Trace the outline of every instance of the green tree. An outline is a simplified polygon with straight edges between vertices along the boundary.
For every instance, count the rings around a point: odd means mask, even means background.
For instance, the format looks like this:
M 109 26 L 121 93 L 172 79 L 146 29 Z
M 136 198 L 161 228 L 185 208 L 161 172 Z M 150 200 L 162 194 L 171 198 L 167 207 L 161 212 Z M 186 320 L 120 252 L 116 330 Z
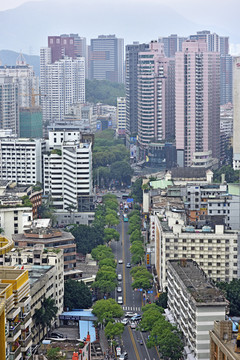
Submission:
M 233 316 L 240 316 L 240 279 L 233 279 L 230 283 L 224 282 L 217 283 L 217 286 L 222 290 L 230 304 L 230 315 Z
M 75 238 L 75 241 L 77 245 L 77 252 L 84 254 L 84 255 L 91 252 L 93 248 L 94 248 L 98 245 L 104 243 L 104 227 L 102 227 L 102 225 L 97 226 L 97 219 L 92 226 L 85 225 L 81 224 L 80 225 L 74 224 L 70 231 Z
M 141 320 L 140 326 L 141 330 L 150 331 L 151 331 L 153 327 L 155 322 L 163 320 L 162 319 L 162 314 L 164 311 L 163 309 L 159 307 L 154 304 L 147 304 L 143 309 L 142 322 Z
M 112 322 L 114 318 L 120 318 L 122 317 L 124 313 L 120 305 L 116 303 L 115 299 L 110 298 L 106 300 L 102 299 L 97 301 L 94 305 L 92 310 L 93 314 L 97 316 L 98 320 L 98 322 L 104 325 L 106 325 L 109 321 Z
M 43 302 L 42 300 L 41 308 L 37 309 L 34 314 L 35 319 L 36 323 L 39 327 L 39 335 L 42 327 L 43 335 L 45 332 L 45 328 L 51 328 L 52 322 L 56 317 L 56 316 L 58 309 L 56 305 L 55 304 L 55 300 L 49 297 L 50 298 L 44 298 Z
M 142 182 L 142 178 L 138 178 L 132 185 L 131 190 L 131 197 L 133 197 L 134 201 L 140 203 L 141 205 L 143 201 L 143 197 Z
M 129 162 L 125 161 L 117 161 L 112 164 L 110 169 L 112 177 L 114 180 L 118 180 L 124 183 L 129 184 L 130 184 L 131 180 L 131 176 L 133 175 L 133 170 L 130 165 Z
M 108 258 L 113 259 L 114 257 L 113 252 L 112 254 L 112 249 L 108 247 L 105 245 L 98 245 L 97 247 L 92 250 L 91 254 L 94 260 L 99 261 Z
M 144 266 L 136 266 L 138 267 L 134 267 L 131 271 L 131 275 L 132 275 L 134 280 L 132 284 L 133 289 L 136 288 L 141 288 L 145 290 L 147 290 L 151 288 L 152 286 L 152 282 L 151 284 L 152 278 L 152 276 L 147 270 Z
M 227 183 L 238 183 L 239 181 L 239 172 L 238 170 L 234 170 L 231 165 L 225 165 L 219 169 L 214 171 L 214 175 L 213 179 L 215 183 L 216 182 L 220 183 L 221 181 L 221 175 L 224 174 L 225 174 L 225 179 Z
M 108 216 L 107 214 L 105 218 L 106 222 L 106 223 L 109 227 L 118 225 L 119 223 L 119 219 L 117 218 L 112 214 L 108 214 Z
M 66 307 L 70 309 L 71 310 L 75 308 L 76 309 L 87 309 L 91 307 L 92 305 L 92 297 L 91 293 L 89 289 L 83 282 L 79 282 L 75 280 L 70 279 L 65 282 L 64 287 L 64 307 Z
M 132 255 L 132 262 L 136 264 L 141 263 L 143 261 L 145 253 L 142 242 L 140 241 L 134 241 L 131 246 L 130 249 L 130 251 Z
M 114 268 L 115 269 L 117 265 L 115 260 L 114 259 L 104 258 L 106 259 L 102 259 L 99 263 L 99 266 L 100 268 L 105 265 L 108 266 L 110 266 Z
M 105 334 L 107 338 L 114 339 L 115 336 L 121 336 L 124 330 L 124 325 L 121 323 L 116 323 L 108 322 L 105 328 Z
M 130 242 L 133 243 L 135 241 L 139 241 L 143 242 L 143 237 L 141 231 L 138 229 L 136 229 L 131 233 L 130 238 Z
M 61 349 L 58 347 L 54 348 L 51 348 L 47 350 L 47 359 L 50 360 L 63 360 L 67 358 L 61 354 Z
M 156 302 L 157 305 L 165 309 L 167 308 L 168 304 L 167 305 L 168 298 L 167 291 L 162 293 L 161 293 Z
M 105 228 L 104 231 L 104 241 L 108 243 L 112 240 L 118 241 L 120 236 L 117 230 L 116 230 L 112 228 Z
M 117 83 L 112 82 L 104 80 L 90 80 L 86 79 L 86 101 L 97 104 L 96 103 L 100 102 L 105 104 L 112 105 L 116 106 L 116 101 L 117 97 L 121 97 L 125 96 L 125 89 L 123 84 Z

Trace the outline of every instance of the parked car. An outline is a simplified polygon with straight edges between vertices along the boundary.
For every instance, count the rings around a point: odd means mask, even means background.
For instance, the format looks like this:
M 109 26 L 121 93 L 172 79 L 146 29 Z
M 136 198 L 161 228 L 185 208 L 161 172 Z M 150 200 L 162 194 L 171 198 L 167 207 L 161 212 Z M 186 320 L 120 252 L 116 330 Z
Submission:
M 122 276 L 123 275 L 119 274 L 117 276 L 118 281 L 121 281 L 122 280 Z
M 117 288 L 117 292 L 122 292 L 122 289 L 119 285 Z

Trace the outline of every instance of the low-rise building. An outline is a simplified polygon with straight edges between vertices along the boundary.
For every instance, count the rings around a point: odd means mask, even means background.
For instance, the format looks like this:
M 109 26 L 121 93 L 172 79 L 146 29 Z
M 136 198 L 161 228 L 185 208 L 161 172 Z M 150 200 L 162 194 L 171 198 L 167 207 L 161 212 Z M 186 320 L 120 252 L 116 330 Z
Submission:
M 210 360 L 222 360 L 220 359 L 229 360 L 240 360 L 240 348 L 239 339 L 237 339 L 237 335 L 232 333 L 232 322 L 229 320 L 222 320 L 220 321 L 214 321 L 214 328 L 210 332 Z
M 74 270 L 76 267 L 76 250 L 75 237 L 69 232 L 59 230 L 61 229 L 52 228 L 49 219 L 40 219 L 34 221 L 31 227 L 20 234 L 14 234 L 13 237 L 16 247 L 33 247 L 37 244 L 43 244 L 46 249 L 50 248 L 59 249 L 63 249 L 64 259 L 64 271 Z
M 225 320 L 227 302 L 222 293 L 219 289 L 215 287 L 195 261 L 183 259 L 181 260 L 172 260 L 168 261 L 168 307 L 169 311 L 167 315 L 178 327 L 183 334 L 185 343 L 185 359 L 210 360 L 210 342 L 209 331 L 212 330 L 215 320 Z

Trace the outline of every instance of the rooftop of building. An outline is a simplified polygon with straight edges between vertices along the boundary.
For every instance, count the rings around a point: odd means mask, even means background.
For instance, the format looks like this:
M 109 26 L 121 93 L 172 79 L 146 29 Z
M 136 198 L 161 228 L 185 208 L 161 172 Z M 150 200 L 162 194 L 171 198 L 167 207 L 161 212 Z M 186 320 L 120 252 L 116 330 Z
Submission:
M 30 287 L 32 285 L 48 272 L 54 266 L 44 265 L 25 265 L 24 268 L 28 270 L 28 273 Z
M 65 240 L 72 240 L 72 243 L 74 243 L 74 236 L 69 232 L 62 231 L 58 229 L 54 229 L 49 228 L 51 229 L 31 229 L 21 234 L 13 234 L 12 237 L 14 242 L 25 241 L 35 243 L 48 243 L 57 242 Z M 48 237 L 40 237 L 44 235 L 45 234 L 50 236 Z M 28 235 L 33 235 L 29 238 Z
M 214 324 L 214 329 L 210 331 L 210 337 L 215 338 L 216 336 L 218 345 L 219 345 L 219 341 L 221 343 L 220 348 L 222 350 L 224 349 L 227 353 L 231 355 L 232 356 L 227 358 L 230 359 L 240 360 L 240 348 L 238 348 L 238 352 L 235 352 L 238 333 L 237 329 L 232 331 L 231 336 L 230 338 L 221 338 L 222 335 L 225 336 L 227 335 L 228 327 L 228 320 L 224 320 L 220 321 L 215 321 Z M 220 333 L 220 329 L 222 330 Z M 220 328 L 223 327 L 223 329 Z
M 197 263 L 191 259 L 179 259 L 177 260 L 168 260 L 169 269 L 173 268 L 177 275 L 183 283 L 186 289 L 191 295 L 198 305 L 199 306 L 214 304 L 228 305 L 223 294 L 207 277 L 203 270 L 199 267 Z
M 206 169 L 201 168 L 185 167 L 178 167 L 176 168 L 172 168 L 170 172 L 171 172 L 172 178 L 173 179 L 179 178 L 184 179 L 200 179 L 206 178 Z

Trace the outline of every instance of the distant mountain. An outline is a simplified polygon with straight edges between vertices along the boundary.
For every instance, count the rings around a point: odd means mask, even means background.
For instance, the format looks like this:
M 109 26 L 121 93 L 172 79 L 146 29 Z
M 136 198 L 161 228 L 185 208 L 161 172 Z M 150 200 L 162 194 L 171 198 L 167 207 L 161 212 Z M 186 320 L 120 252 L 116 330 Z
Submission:
M 47 35 L 59 35 L 65 33 L 77 33 L 81 36 L 86 37 L 88 41 L 102 34 L 114 34 L 125 39 L 125 44 L 129 44 L 134 41 L 147 42 L 158 38 L 158 36 L 165 36 L 175 33 L 184 36 L 202 29 L 201 25 L 192 22 L 181 15 L 166 5 L 150 0 L 148 2 L 140 0 L 136 1 L 129 1 L 125 0 L 117 1 L 103 0 L 99 1 L 93 0 L 70 0 L 66 1 L 56 0 L 45 0 L 37 2 L 28 2 L 14 9 L 0 12 L 0 49 L 10 49 L 15 51 L 33 54 L 39 54 L 39 50 L 41 46 L 47 46 Z
M 0 50 L 0 61 L 2 65 L 7 65 L 12 66 L 16 65 L 16 60 L 19 55 L 17 52 L 9 50 Z M 40 76 L 40 57 L 36 55 L 29 55 L 23 54 L 24 57 L 27 63 L 28 64 L 33 66 L 35 73 L 36 76 Z

